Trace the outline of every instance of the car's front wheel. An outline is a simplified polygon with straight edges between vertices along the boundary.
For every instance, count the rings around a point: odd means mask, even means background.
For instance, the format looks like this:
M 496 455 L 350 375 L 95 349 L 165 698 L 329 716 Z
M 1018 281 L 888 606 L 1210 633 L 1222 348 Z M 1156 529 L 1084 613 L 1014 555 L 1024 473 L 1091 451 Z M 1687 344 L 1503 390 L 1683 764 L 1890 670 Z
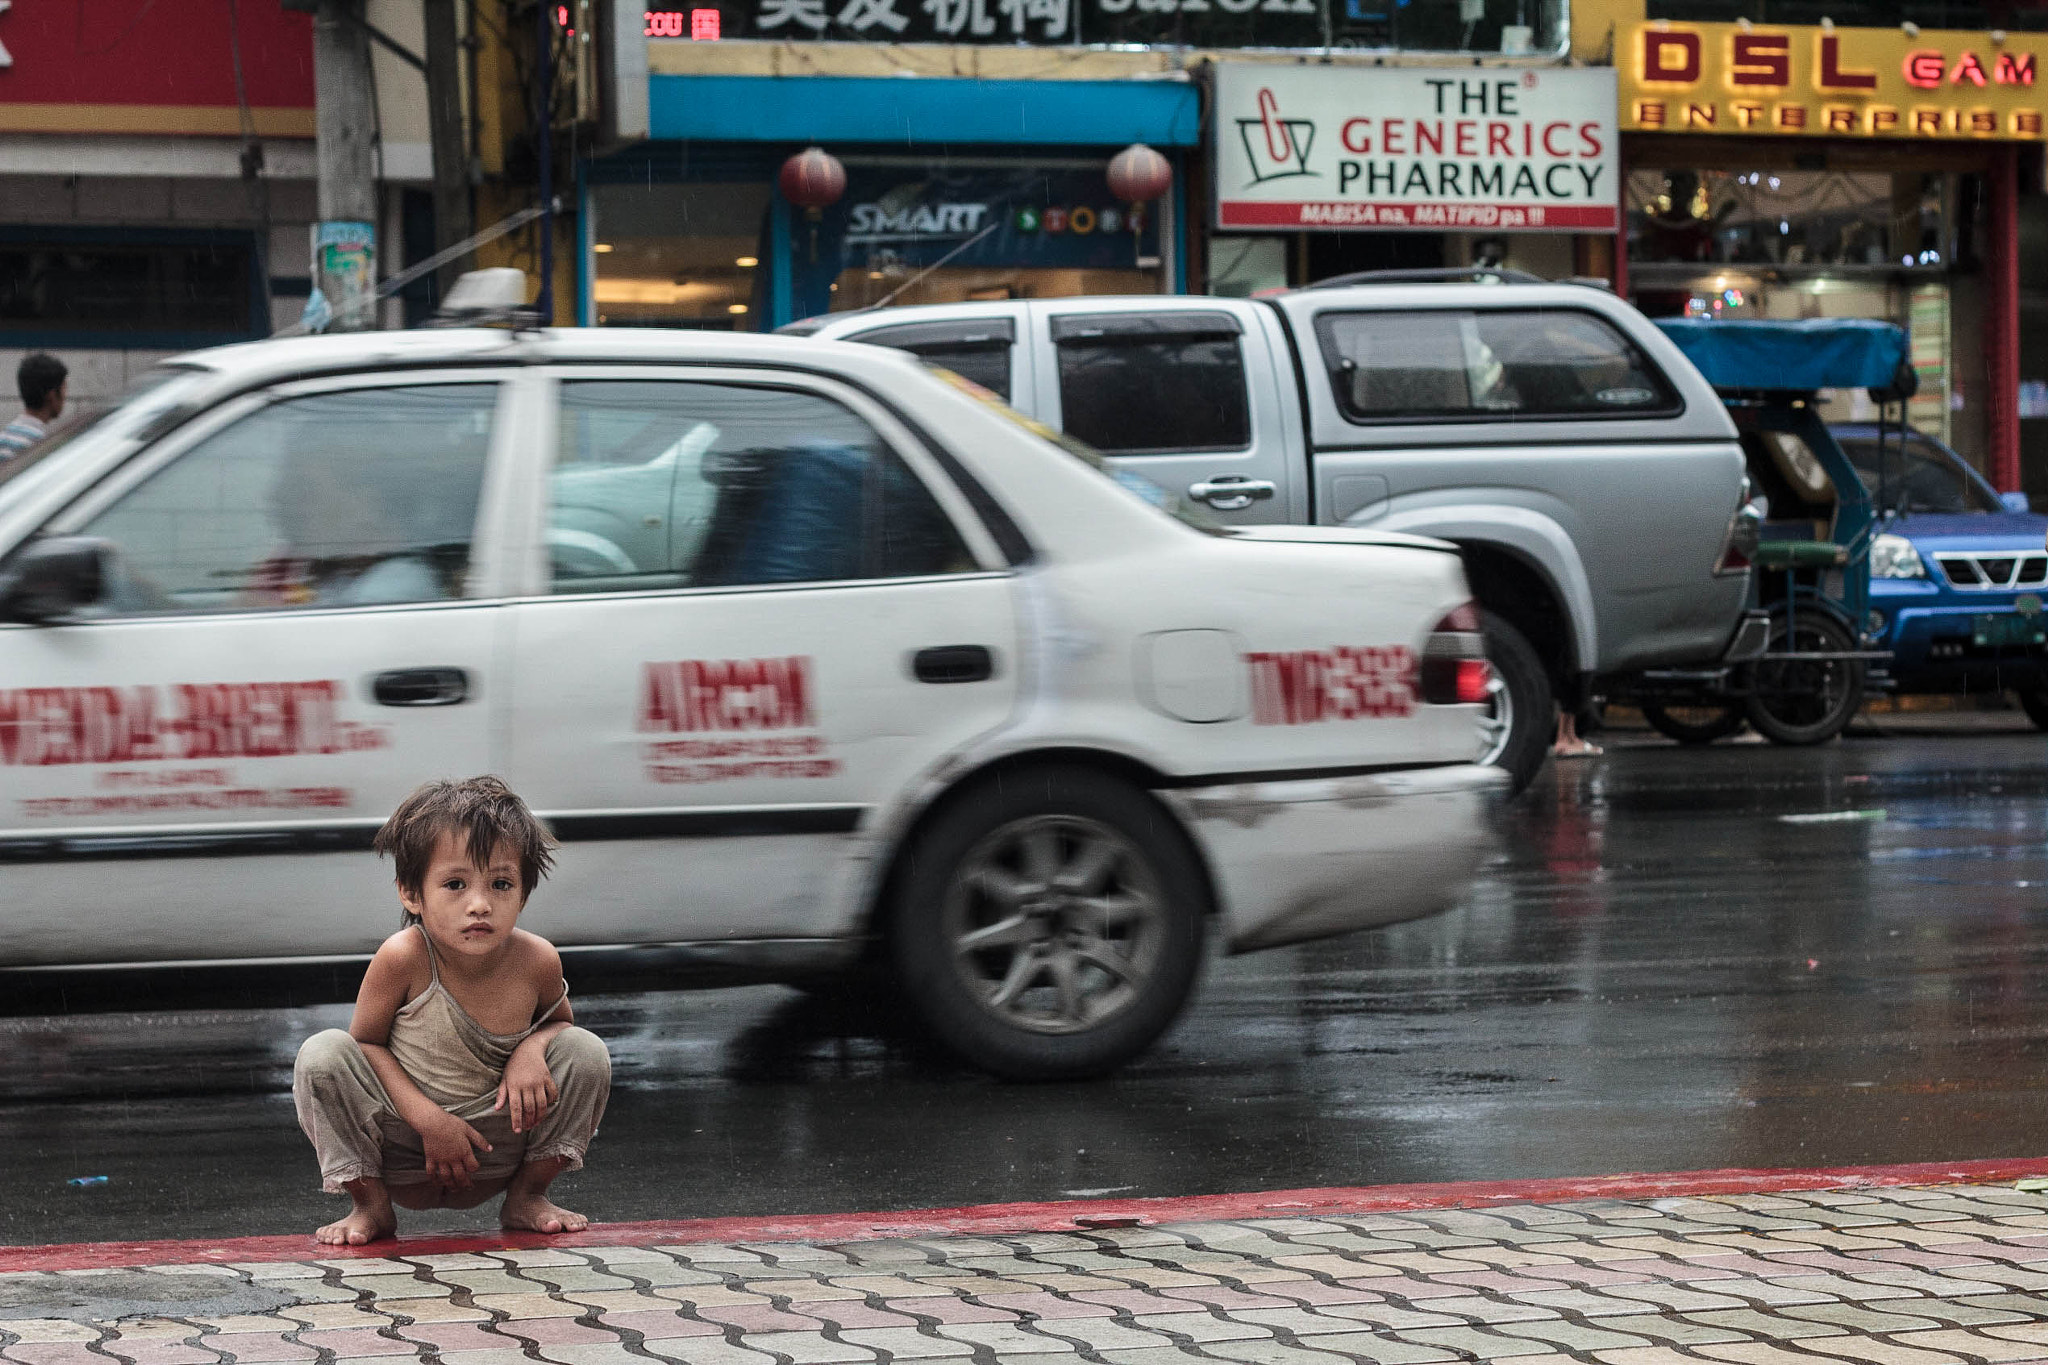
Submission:
M 1087 768 L 1049 766 L 994 774 L 951 800 L 916 837 L 897 880 L 889 927 L 891 957 L 910 1004 L 943 1044 L 969 1061 L 1006 1079 L 1070 1079 L 1102 1074 L 1143 1051 L 1174 1021 L 1193 988 L 1209 899 L 1193 848 L 1170 814 L 1143 790 Z
M 1512 792 L 1520 793 L 1536 777 L 1548 755 L 1557 729 L 1556 708 L 1550 680 L 1540 657 L 1518 629 L 1492 610 L 1482 610 L 1481 615 L 1487 658 L 1495 677 L 1483 718 L 1479 763 L 1503 768 L 1510 775 Z

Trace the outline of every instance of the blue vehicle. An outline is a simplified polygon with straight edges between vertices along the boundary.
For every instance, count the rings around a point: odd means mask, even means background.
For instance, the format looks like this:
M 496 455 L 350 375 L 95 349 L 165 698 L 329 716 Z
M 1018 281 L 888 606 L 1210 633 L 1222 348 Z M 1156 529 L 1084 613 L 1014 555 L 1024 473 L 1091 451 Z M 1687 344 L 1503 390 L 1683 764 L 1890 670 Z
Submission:
M 1901 695 L 2012 691 L 2037 727 L 2048 730 L 2048 615 L 2042 611 L 2048 592 L 2048 517 L 2030 512 L 2025 493 L 2000 494 L 1956 453 L 1924 433 L 1890 427 L 1843 424 L 1830 428 L 1879 509 L 1880 532 L 1872 544 L 1870 598 L 1866 638 L 1891 654 L 1888 685 Z

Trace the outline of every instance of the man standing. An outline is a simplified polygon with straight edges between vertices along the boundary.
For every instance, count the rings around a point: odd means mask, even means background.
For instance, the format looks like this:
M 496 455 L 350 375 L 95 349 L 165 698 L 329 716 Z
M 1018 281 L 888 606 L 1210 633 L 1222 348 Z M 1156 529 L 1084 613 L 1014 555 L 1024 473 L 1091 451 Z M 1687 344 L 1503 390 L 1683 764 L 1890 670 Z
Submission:
M 27 355 L 18 368 L 17 383 L 25 410 L 4 428 L 0 428 L 0 466 L 27 451 L 45 436 L 48 425 L 61 415 L 66 401 L 67 368 L 61 361 L 43 351 Z

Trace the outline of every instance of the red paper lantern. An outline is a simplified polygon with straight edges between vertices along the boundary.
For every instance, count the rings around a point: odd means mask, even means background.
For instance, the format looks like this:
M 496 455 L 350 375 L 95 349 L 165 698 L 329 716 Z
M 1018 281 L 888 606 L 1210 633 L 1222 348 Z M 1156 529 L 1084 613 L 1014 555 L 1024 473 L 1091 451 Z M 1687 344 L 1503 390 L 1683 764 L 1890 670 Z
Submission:
M 1119 153 L 1110 161 L 1107 172 L 1108 185 L 1118 199 L 1128 203 L 1143 203 L 1159 198 L 1171 187 L 1173 176 L 1171 164 L 1165 156 L 1146 144 L 1134 144 Z
M 817 146 L 812 146 L 786 160 L 779 172 L 778 183 L 781 193 L 790 203 L 808 210 L 818 210 L 837 202 L 844 194 L 847 183 L 845 167 L 839 159 Z

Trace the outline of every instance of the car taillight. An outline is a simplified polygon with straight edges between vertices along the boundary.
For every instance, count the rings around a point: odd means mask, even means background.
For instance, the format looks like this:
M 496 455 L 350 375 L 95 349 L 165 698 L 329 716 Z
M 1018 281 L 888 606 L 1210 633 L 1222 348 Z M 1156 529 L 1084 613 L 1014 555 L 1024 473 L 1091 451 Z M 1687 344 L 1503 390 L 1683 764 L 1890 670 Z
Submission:
M 1721 551 L 1714 568 L 1715 575 L 1729 576 L 1746 573 L 1751 567 L 1760 538 L 1762 523 L 1767 513 L 1767 503 L 1749 498 L 1750 486 L 1746 477 L 1741 492 L 1742 501 L 1728 522 Z
M 1420 665 L 1419 691 L 1424 702 L 1431 704 L 1478 704 L 1488 700 L 1493 674 L 1485 656 L 1485 644 L 1477 607 L 1467 602 L 1439 621 L 1425 642 Z

